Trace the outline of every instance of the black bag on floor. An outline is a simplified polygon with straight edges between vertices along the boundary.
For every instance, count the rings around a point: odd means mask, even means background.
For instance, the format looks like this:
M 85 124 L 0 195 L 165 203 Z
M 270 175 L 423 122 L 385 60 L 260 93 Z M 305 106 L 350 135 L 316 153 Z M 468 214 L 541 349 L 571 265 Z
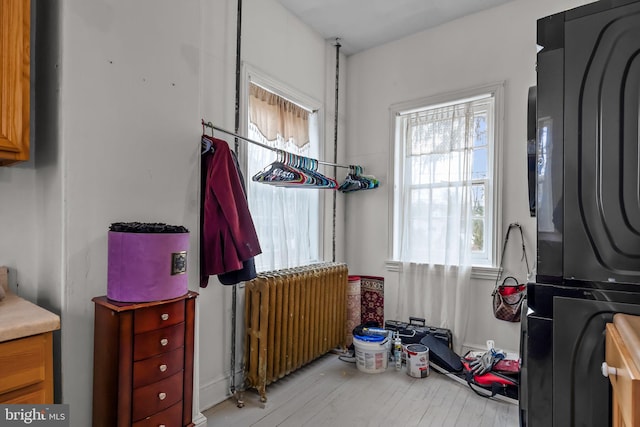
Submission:
M 406 345 L 409 344 L 420 343 L 422 339 L 427 335 L 432 335 L 442 341 L 452 350 L 453 344 L 452 332 L 448 329 L 425 326 L 425 318 L 409 317 L 409 323 L 393 320 L 385 321 L 385 329 L 399 332 L 402 343 Z
M 461 372 L 463 369 L 463 365 L 460 357 L 441 340 L 433 335 L 429 334 L 421 339 L 420 344 L 425 345 L 429 350 L 429 361 L 444 369 L 449 372 Z

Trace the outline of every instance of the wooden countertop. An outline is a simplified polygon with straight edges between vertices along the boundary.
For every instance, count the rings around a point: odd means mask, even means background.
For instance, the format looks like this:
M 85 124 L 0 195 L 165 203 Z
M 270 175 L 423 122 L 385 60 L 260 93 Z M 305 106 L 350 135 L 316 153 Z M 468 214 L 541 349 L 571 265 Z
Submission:
M 0 342 L 16 339 L 60 329 L 60 320 L 59 316 L 10 292 L 8 285 L 8 268 L 0 265 L 0 287 L 6 297 L 0 299 Z
M 0 303 L 0 342 L 6 341 L 60 329 L 60 320 L 59 316 L 41 307 L 11 293 L 7 293 L 5 297 Z

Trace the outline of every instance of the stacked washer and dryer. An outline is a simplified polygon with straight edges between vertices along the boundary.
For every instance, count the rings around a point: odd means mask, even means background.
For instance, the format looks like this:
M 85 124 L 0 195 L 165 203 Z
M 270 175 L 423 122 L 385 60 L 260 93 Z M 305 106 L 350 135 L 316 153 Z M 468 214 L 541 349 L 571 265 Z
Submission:
M 611 394 L 609 382 L 599 371 L 605 355 L 605 325 L 619 312 L 640 316 L 640 1 L 602 0 L 540 19 L 537 28 L 537 43 L 541 48 L 537 57 L 535 141 L 535 212 L 537 223 L 537 271 L 535 283 L 528 283 L 528 314 L 522 322 L 521 425 L 530 427 L 607 426 L 611 423 Z

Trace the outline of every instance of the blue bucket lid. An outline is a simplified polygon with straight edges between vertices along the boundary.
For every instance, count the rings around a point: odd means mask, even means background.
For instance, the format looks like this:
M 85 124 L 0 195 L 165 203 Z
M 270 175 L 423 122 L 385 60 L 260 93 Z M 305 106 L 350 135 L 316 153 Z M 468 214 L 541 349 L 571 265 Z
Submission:
M 354 339 L 355 338 L 361 341 L 370 342 L 379 342 L 383 341 L 386 337 L 381 335 L 368 335 L 364 336 L 360 335 L 354 335 Z

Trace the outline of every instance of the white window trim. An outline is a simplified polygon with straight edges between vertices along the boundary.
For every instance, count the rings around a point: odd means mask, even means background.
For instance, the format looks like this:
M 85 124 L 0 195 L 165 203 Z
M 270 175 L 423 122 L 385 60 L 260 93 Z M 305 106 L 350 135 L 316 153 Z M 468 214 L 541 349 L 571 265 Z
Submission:
M 493 240 L 492 248 L 490 248 L 491 266 L 472 266 L 472 277 L 489 279 L 494 278 L 498 271 L 498 267 L 502 234 L 502 177 L 504 113 L 504 99 L 505 81 L 493 83 L 469 89 L 438 94 L 410 101 L 390 105 L 389 126 L 390 131 L 389 138 L 389 169 L 390 185 L 388 185 L 389 208 L 388 239 L 388 252 L 386 267 L 387 271 L 402 271 L 402 263 L 394 259 L 396 239 L 394 232 L 395 217 L 399 214 L 395 196 L 400 180 L 395 165 L 398 147 L 396 145 L 397 136 L 396 119 L 399 114 L 408 112 L 428 106 L 449 103 L 453 100 L 460 99 L 472 98 L 485 94 L 493 94 L 495 99 L 494 148 L 495 155 L 489 157 L 493 174 L 493 202 L 491 206 L 492 212 L 492 231 L 491 235 Z
M 248 109 L 247 103 L 250 83 L 253 83 L 306 109 L 308 108 L 317 113 L 319 146 L 318 151 L 320 158 L 325 149 L 325 132 L 324 107 L 322 102 L 295 89 L 279 81 L 253 65 L 243 62 L 241 66 L 240 109 L 240 134 L 246 137 L 246 130 L 249 124 Z M 325 244 L 327 240 L 324 225 L 330 213 L 326 210 L 330 209 L 326 201 L 326 196 L 321 195 L 319 199 L 318 228 L 318 255 L 321 260 L 326 252 Z M 238 155 L 238 161 L 241 167 L 245 172 L 245 179 L 251 179 L 247 173 L 247 155 L 241 143 Z
M 482 279 L 486 280 L 495 281 L 499 271 L 498 267 L 473 266 L 471 273 L 471 278 L 476 279 Z M 403 272 L 403 263 L 399 261 L 387 260 L 385 263 L 385 269 L 390 272 Z

